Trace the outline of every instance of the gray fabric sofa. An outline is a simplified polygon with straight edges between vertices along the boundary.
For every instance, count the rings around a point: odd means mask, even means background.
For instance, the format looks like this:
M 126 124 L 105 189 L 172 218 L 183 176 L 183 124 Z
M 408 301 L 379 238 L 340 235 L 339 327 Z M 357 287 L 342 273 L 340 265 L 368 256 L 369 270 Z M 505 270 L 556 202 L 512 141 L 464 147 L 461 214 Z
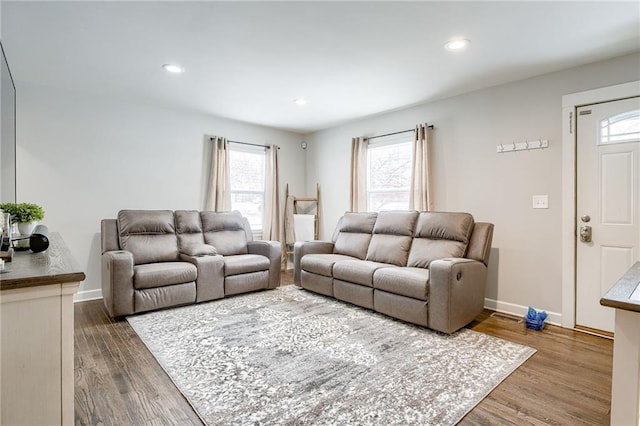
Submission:
M 379 213 L 346 213 L 339 221 L 331 241 L 317 241 L 298 243 L 294 246 L 294 282 L 305 289 L 377 311 L 396 318 L 446 333 L 452 333 L 470 322 L 483 311 L 487 272 L 493 232 L 493 223 L 476 223 L 469 213 L 400 211 L 384 211 Z
M 273 241 L 254 241 L 248 221 L 237 211 L 230 212 L 149 210 L 123 210 L 118 213 L 117 219 L 104 219 L 101 223 L 102 263 L 102 289 L 103 301 L 110 315 L 116 317 L 172 306 L 214 300 L 230 295 L 277 287 L 280 283 L 281 257 L 281 243 Z

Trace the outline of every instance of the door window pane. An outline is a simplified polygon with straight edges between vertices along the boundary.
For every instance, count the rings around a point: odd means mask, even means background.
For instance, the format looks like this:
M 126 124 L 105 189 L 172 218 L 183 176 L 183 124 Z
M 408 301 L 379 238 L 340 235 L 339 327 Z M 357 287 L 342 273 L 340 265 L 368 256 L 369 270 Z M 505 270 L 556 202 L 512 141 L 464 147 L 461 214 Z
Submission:
M 634 110 L 610 117 L 601 121 L 601 135 L 599 144 L 609 144 L 640 141 L 640 110 Z

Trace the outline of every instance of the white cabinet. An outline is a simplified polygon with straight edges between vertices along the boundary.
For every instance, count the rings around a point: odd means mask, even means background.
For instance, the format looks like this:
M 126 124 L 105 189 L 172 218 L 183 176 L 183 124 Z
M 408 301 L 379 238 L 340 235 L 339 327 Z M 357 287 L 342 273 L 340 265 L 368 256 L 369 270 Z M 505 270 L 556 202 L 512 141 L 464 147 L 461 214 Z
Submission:
M 85 275 L 76 267 L 60 237 L 52 233 L 52 244 L 46 252 L 37 254 L 29 252 L 16 253 L 12 262 L 6 265 L 12 271 L 0 275 L 0 425 L 74 425 L 74 329 L 73 296 Z
M 611 425 L 640 426 L 640 268 L 640 260 L 632 266 L 603 297 L 600 302 L 604 306 L 615 308 L 615 325 L 613 361 L 611 420 Z

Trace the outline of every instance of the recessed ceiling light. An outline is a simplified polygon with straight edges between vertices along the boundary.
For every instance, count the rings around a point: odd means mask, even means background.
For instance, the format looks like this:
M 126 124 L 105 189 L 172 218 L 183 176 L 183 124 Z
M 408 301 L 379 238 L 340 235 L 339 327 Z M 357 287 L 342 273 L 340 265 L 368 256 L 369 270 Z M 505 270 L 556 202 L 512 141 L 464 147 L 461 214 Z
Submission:
M 464 50 L 470 43 L 470 40 L 466 39 L 454 39 L 449 41 L 444 45 L 445 49 L 451 51 L 456 52 Z
M 307 100 L 303 98 L 297 98 L 293 100 L 294 103 L 299 106 L 303 106 L 307 104 Z
M 165 64 L 161 66 L 168 72 L 173 73 L 182 73 L 185 71 L 184 68 L 178 65 L 172 64 Z

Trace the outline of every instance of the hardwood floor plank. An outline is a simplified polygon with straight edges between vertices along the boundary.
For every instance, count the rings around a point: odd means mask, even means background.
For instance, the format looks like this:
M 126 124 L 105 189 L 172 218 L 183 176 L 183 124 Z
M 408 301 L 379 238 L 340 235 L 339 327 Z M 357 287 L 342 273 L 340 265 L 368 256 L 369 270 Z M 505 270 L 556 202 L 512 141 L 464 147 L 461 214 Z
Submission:
M 521 324 L 491 316 L 487 312 L 470 325 L 470 329 L 530 346 L 539 351 L 502 383 L 468 415 L 470 423 L 494 424 L 493 412 L 499 412 L 495 404 L 511 408 L 514 414 L 507 421 L 523 425 L 523 419 L 534 424 L 556 424 L 561 425 L 574 424 L 609 425 L 612 363 L 613 346 L 610 340 L 548 325 L 541 331 L 528 330 Z M 497 424 L 501 424 L 508 419 L 501 419 Z M 461 424 L 466 424 L 466 417 Z
M 76 323 L 80 325 L 76 330 L 80 337 L 76 340 L 76 424 L 87 425 L 136 425 L 161 424 L 201 425 L 199 418 L 130 327 L 126 321 L 115 322 L 109 318 L 100 300 L 78 304 L 83 306 L 76 310 Z
M 492 315 L 491 311 L 485 311 L 467 328 L 535 348 L 538 352 L 502 382 L 461 421 L 460 425 L 609 425 L 613 342 L 608 339 L 547 325 L 542 331 L 527 330 L 523 323 Z M 202 425 L 201 421 L 189 404 L 126 321 L 112 321 L 100 300 L 75 304 L 75 420 L 78 425 Z M 293 280 L 291 272 L 282 274 L 281 286 L 291 284 Z

